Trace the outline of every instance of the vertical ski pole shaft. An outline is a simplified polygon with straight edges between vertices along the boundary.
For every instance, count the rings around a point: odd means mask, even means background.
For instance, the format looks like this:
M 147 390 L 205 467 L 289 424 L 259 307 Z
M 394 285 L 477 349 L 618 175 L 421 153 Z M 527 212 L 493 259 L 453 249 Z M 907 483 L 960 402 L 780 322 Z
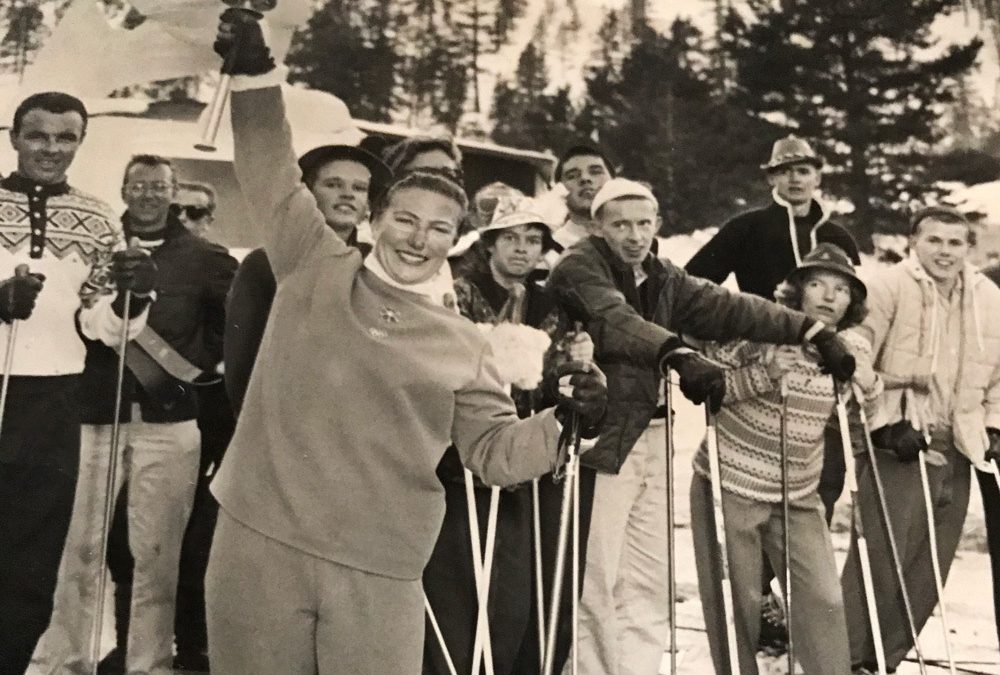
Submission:
M 107 571 L 107 550 L 116 497 L 118 452 L 120 441 L 120 419 L 127 347 L 129 339 L 129 329 L 131 305 L 131 290 L 125 290 L 123 299 L 122 325 L 117 367 L 114 412 L 104 496 L 105 500 L 100 542 L 94 616 L 92 620 L 91 653 L 93 675 L 97 675 L 100 658 Z
M 878 668 L 879 675 L 887 675 L 887 668 L 879 617 L 877 610 L 876 598 L 866 535 L 864 530 L 858 494 L 858 488 L 855 470 L 853 447 L 851 440 L 846 402 L 838 388 L 838 384 L 835 379 L 833 382 L 842 447 L 844 453 L 846 485 L 851 498 L 851 512 L 862 575 L 863 586 Z
M 729 575 L 729 564 L 721 486 L 721 475 L 717 433 L 715 417 L 708 410 L 706 405 L 707 443 L 713 510 L 713 516 L 717 546 L 719 550 L 721 577 L 720 581 L 730 670 L 730 675 L 739 675 L 741 672 L 739 664 L 738 643 L 736 634 L 734 606 L 731 582 Z

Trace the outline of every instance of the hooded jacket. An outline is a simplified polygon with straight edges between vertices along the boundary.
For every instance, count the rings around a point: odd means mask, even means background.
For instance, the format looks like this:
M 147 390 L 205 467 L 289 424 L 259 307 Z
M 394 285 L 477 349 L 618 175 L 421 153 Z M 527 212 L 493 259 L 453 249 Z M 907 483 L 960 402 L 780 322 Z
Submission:
M 968 263 L 962 271 L 962 334 L 948 337 L 955 340 L 960 351 L 952 417 L 952 429 L 957 448 L 974 464 L 981 464 L 988 444 L 985 427 L 1000 428 L 1000 320 L 1000 289 Z M 915 258 L 911 257 L 876 275 L 867 282 L 869 314 L 860 328 L 872 342 L 876 370 L 890 375 L 907 377 L 933 362 L 938 333 L 943 327 L 943 317 L 938 316 L 935 283 Z M 903 419 L 903 388 L 883 392 L 870 422 L 873 429 Z
M 766 207 L 741 214 L 729 221 L 690 259 L 685 268 L 690 274 L 722 284 L 731 273 L 735 274 L 739 290 L 773 300 L 775 288 L 785 277 L 820 242 L 826 242 L 839 246 L 850 256 L 855 265 L 860 264 L 857 245 L 849 233 L 841 226 L 829 221 L 829 215 L 823 203 L 814 199 L 808 214 L 803 217 L 794 217 L 791 205 L 780 198 L 775 191 L 772 203 Z

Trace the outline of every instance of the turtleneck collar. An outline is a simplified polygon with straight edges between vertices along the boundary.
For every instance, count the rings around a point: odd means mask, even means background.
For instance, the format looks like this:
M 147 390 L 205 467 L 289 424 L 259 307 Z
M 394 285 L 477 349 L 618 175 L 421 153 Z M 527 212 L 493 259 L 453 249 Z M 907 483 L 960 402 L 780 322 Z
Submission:
M 131 241 L 134 236 L 142 241 L 158 244 L 164 241 L 172 239 L 183 233 L 187 233 L 187 230 L 176 215 L 172 211 L 168 216 L 165 224 L 163 228 L 155 232 L 138 232 L 132 229 L 131 225 L 129 212 L 126 210 L 121 217 L 122 227 L 127 241 Z
M 436 305 L 447 308 L 453 309 L 455 300 L 454 283 L 448 263 L 444 262 L 436 274 L 426 281 L 413 284 L 405 284 L 392 279 L 373 253 L 364 258 L 364 267 L 385 283 L 393 287 L 412 293 L 423 296 Z
M 16 171 L 0 181 L 0 184 L 3 188 L 11 191 L 32 195 L 37 195 L 48 198 L 48 197 L 66 194 L 69 190 L 69 186 L 65 179 L 59 183 L 47 184 L 41 183 L 26 177 Z

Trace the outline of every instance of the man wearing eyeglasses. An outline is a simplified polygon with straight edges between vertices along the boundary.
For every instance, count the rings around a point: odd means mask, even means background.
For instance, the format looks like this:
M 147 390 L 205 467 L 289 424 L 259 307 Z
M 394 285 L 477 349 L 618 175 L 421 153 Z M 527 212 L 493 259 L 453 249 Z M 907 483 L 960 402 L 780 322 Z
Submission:
M 118 648 L 118 659 L 124 646 L 126 672 L 164 674 L 172 672 L 175 603 L 181 545 L 192 507 L 200 460 L 199 401 L 191 381 L 200 372 L 213 372 L 222 356 L 225 298 L 237 266 L 226 250 L 190 233 L 171 207 L 177 191 L 176 171 L 168 159 L 152 155 L 136 155 L 126 166 L 121 194 L 127 206 L 121 222 L 126 236 L 149 254 L 158 267 L 158 278 L 146 328 L 128 347 L 119 421 L 123 424 L 115 497 L 126 479 L 128 541 L 134 568 L 116 558 L 111 572 L 121 592 L 131 580 L 131 599 L 116 591 L 118 622 L 128 636 Z M 94 545 L 102 528 L 111 432 L 114 416 L 118 353 L 103 344 L 89 340 L 82 382 L 82 450 L 75 502 L 57 587 L 53 618 L 37 649 L 31 672 L 90 673 L 93 665 L 89 662 L 99 551 Z
M 207 231 L 214 221 L 214 213 L 216 205 L 216 194 L 214 188 L 206 183 L 196 182 L 181 182 L 178 186 L 177 193 L 174 199 L 175 210 L 180 221 L 191 233 L 206 239 Z

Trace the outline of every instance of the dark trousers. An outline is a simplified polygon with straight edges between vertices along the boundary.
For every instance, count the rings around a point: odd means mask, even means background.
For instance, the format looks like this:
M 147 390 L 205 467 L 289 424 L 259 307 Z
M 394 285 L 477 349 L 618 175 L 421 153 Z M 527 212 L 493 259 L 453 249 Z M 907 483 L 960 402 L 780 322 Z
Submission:
M 40 377 L 14 377 L 10 381 L 0 440 L 0 675 L 23 675 L 37 642 L 49 623 L 58 570 L 72 511 L 79 459 L 80 437 L 77 396 L 78 376 Z
M 1000 489 L 993 474 L 977 470 L 975 473 L 979 483 L 985 513 L 988 547 L 990 553 L 995 621 L 998 633 L 998 641 L 1000 641 Z
M 526 674 L 536 675 L 540 670 L 537 637 L 532 520 L 531 487 L 526 485 L 514 491 L 501 491 L 497 525 L 496 548 L 491 579 L 488 612 L 495 673 L 499 675 Z M 470 544 L 465 488 L 461 482 L 445 480 L 446 513 L 438 540 L 423 576 L 424 590 L 433 609 L 457 671 L 470 673 L 478 607 Z M 555 562 L 557 537 L 563 485 L 547 475 L 539 479 L 539 497 L 542 538 L 542 563 L 545 586 L 547 615 Z M 570 647 L 571 565 L 567 560 L 557 633 L 554 672 L 560 672 L 568 656 Z M 582 467 L 580 479 L 580 557 L 581 591 L 595 475 L 593 470 Z M 428 620 L 425 632 L 424 675 L 449 673 L 438 641 Z M 485 543 L 490 494 L 489 489 L 476 489 L 481 542 Z

